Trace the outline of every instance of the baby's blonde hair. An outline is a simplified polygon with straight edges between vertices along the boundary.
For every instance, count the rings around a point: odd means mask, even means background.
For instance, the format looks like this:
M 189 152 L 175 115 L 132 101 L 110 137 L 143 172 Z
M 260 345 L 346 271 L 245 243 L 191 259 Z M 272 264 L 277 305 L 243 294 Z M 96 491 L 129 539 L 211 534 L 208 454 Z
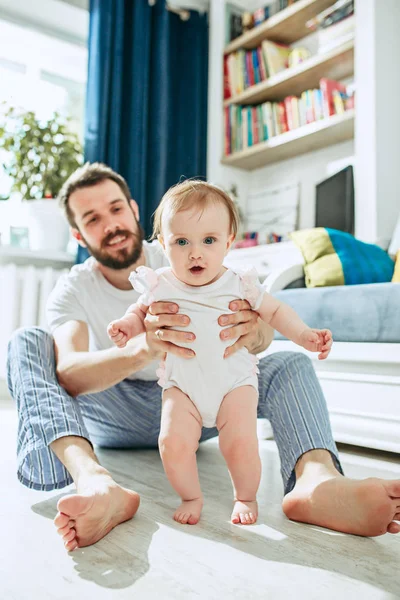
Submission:
M 162 217 L 167 207 L 172 216 L 181 211 L 197 207 L 202 210 L 210 201 L 219 202 L 225 205 L 228 211 L 230 223 L 230 233 L 236 237 L 239 225 L 239 219 L 238 212 L 234 203 L 230 196 L 220 188 L 210 183 L 201 180 L 189 179 L 176 184 L 167 190 L 162 199 L 154 214 L 153 234 L 151 238 L 155 239 L 162 234 Z

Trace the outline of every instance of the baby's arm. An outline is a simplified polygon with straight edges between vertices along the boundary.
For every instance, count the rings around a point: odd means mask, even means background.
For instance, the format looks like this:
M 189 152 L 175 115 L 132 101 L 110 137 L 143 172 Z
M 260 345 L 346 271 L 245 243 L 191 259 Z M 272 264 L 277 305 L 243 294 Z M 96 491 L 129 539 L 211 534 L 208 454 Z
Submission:
M 145 331 L 144 322 L 146 312 L 137 304 L 133 304 L 128 309 L 122 318 L 113 321 L 108 325 L 107 332 L 110 338 L 114 343 L 116 345 L 121 348 L 125 347 L 127 341 Z
M 275 298 L 271 294 L 265 293 L 258 311 L 262 320 L 269 324 L 283 335 L 297 344 L 312 352 L 319 352 L 318 358 L 321 360 L 327 358 L 332 345 L 332 335 L 329 329 L 319 330 L 308 327 L 291 307 Z

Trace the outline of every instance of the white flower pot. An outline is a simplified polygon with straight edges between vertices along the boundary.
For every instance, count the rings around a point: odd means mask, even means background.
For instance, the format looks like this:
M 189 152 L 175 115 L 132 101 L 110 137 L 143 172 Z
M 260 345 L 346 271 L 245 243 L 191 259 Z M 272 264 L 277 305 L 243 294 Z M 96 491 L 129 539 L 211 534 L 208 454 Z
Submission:
M 29 245 L 32 250 L 47 250 L 66 251 L 69 239 L 69 227 L 56 199 L 43 199 L 41 200 L 31 200 L 24 202 L 27 215 L 27 223 L 29 230 Z

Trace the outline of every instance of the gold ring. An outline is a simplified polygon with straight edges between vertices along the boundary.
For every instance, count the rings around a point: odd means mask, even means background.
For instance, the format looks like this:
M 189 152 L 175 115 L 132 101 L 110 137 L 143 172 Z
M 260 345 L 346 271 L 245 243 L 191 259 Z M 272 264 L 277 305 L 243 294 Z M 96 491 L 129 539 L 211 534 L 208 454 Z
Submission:
M 161 332 L 159 328 L 157 331 L 156 329 L 155 335 L 157 338 L 157 339 L 161 340 L 160 335 Z

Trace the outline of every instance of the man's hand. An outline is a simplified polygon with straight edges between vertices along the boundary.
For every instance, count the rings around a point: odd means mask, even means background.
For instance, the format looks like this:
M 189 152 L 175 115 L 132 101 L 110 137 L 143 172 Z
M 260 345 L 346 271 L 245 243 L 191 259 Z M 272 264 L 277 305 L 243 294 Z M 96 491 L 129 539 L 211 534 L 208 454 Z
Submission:
M 173 328 L 178 326 L 183 327 L 190 325 L 190 320 L 188 316 L 177 314 L 179 307 L 175 303 L 159 302 L 155 302 L 149 308 L 144 323 L 146 331 L 146 338 L 149 349 L 154 354 L 154 358 L 161 356 L 167 352 L 170 352 L 184 358 L 194 358 L 195 352 L 187 347 L 181 347 L 191 343 L 195 338 L 194 334 L 190 332 L 173 330 Z
M 220 334 L 221 339 L 226 340 L 238 338 L 234 344 L 225 349 L 224 358 L 229 356 L 244 346 L 252 353 L 263 350 L 264 332 L 260 326 L 258 313 L 252 310 L 249 303 L 245 300 L 234 300 L 229 304 L 229 309 L 236 312 L 221 316 L 218 320 L 219 324 L 224 328 Z

